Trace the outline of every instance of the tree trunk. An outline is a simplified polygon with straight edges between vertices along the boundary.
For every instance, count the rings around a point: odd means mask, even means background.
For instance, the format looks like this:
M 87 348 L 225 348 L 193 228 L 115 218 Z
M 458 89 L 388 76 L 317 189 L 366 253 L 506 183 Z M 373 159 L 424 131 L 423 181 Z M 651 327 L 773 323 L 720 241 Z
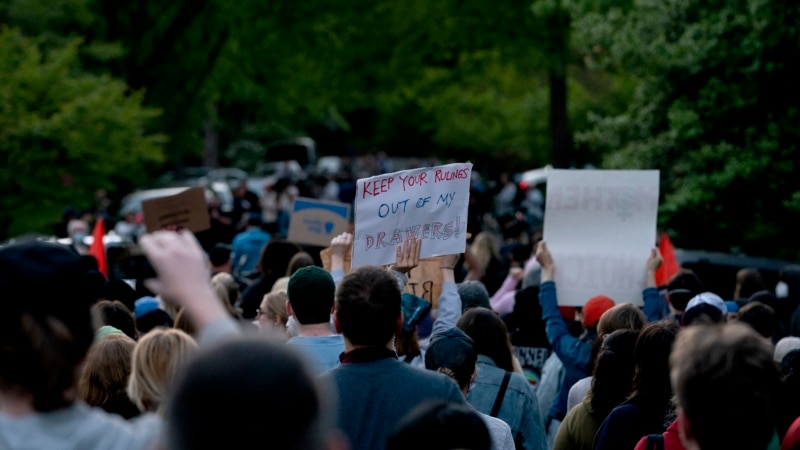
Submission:
M 204 165 L 208 167 L 215 168 L 219 167 L 219 135 L 214 126 L 212 118 L 206 118 L 204 125 Z
M 552 69 L 549 71 L 550 89 L 550 121 L 551 143 L 551 160 L 555 168 L 568 168 L 574 166 L 575 162 L 573 152 L 573 141 L 568 119 L 566 67 L 558 69 Z

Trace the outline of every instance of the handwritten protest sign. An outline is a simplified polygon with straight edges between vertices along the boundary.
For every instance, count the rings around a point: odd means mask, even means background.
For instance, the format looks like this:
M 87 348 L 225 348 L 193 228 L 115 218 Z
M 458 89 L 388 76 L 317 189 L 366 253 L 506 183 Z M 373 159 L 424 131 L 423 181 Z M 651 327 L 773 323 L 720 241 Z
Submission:
M 421 259 L 418 266 L 411 270 L 408 275 L 409 279 L 404 291 L 419 296 L 432 303 L 433 308 L 437 308 L 443 280 L 440 265 L 441 256 Z M 329 247 L 320 251 L 320 258 L 325 269 L 330 271 L 331 263 L 331 251 Z M 344 263 L 345 273 L 349 272 L 351 267 L 351 252 L 347 251 Z
M 292 242 L 307 244 L 325 247 L 330 244 L 332 238 L 348 230 L 350 211 L 350 204 L 333 202 L 307 198 L 297 198 L 293 205 L 287 239 Z
M 555 268 L 555 280 L 558 291 L 558 304 L 565 306 L 582 306 L 590 298 L 599 294 L 607 295 L 619 303 L 629 302 L 642 305 L 642 293 L 646 280 L 646 263 L 656 240 L 656 226 L 659 190 L 659 171 L 584 170 L 553 170 L 548 172 L 546 205 L 543 236 L 553 257 Z
M 355 222 L 353 266 L 389 264 L 395 260 L 396 249 L 404 240 L 414 237 L 422 239 L 421 258 L 464 252 L 466 245 L 467 214 L 472 163 L 457 163 L 429 168 L 412 169 L 358 180 L 355 204 Z
M 204 188 L 200 187 L 192 187 L 173 195 L 149 199 L 142 202 L 142 211 L 147 231 L 152 232 L 168 227 L 174 227 L 183 228 L 193 232 L 199 232 L 210 228 L 210 221 Z

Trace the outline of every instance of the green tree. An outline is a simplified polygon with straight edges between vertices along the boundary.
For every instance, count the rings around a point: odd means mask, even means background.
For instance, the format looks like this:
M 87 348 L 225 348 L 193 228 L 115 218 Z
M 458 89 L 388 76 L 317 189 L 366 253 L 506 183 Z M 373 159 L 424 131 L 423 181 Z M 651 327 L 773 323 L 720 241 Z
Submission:
M 800 28 L 800 6 L 794 3 L 763 0 L 704 1 L 694 0 L 637 0 L 629 11 L 613 8 L 585 16 L 575 29 L 582 30 L 585 57 L 608 71 L 624 70 L 636 77 L 638 85 L 635 95 L 624 114 L 595 116 L 592 128 L 577 135 L 578 144 L 606 153 L 605 168 L 660 168 L 662 197 L 659 225 L 671 232 L 678 246 L 789 258 L 800 258 L 799 241 L 793 226 L 800 223 L 800 180 L 795 173 L 800 163 L 800 132 L 797 126 L 800 115 L 800 93 L 795 86 L 800 76 Z
M 17 30 L 3 26 L 0 30 L 0 157 L 0 190 L 4 193 L 0 200 L 0 236 L 5 237 L 32 231 L 48 233 L 52 224 L 57 221 L 63 206 L 90 207 L 96 189 L 129 189 L 146 179 L 147 169 L 163 160 L 164 135 L 147 133 L 147 124 L 158 116 L 158 111 L 142 107 L 142 92 L 130 90 L 124 83 L 111 77 L 88 74 L 81 69 L 78 58 L 80 43 L 77 39 L 69 40 L 63 46 L 51 45 L 45 52 L 40 46 L 40 40 L 27 37 Z

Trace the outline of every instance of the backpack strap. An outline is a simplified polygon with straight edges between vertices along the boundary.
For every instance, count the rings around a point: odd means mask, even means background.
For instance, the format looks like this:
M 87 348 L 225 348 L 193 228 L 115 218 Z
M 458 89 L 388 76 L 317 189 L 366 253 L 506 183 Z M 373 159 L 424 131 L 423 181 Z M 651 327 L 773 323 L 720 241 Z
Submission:
M 664 450 L 664 438 L 662 434 L 649 434 L 647 437 L 646 446 L 645 446 L 647 450 Z
M 499 412 L 506 391 L 511 377 L 511 372 L 506 371 L 502 381 L 496 398 L 494 403 L 490 415 L 495 418 Z

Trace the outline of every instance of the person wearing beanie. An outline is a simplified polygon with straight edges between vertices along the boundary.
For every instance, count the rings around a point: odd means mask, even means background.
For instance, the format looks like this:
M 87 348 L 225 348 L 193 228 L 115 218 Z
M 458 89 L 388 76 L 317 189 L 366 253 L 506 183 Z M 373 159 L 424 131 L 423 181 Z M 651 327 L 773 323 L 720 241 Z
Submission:
M 141 449 L 156 447 L 162 427 L 160 417 L 147 414 L 127 422 L 121 417 L 87 405 L 78 399 L 79 372 L 95 338 L 90 306 L 100 298 L 106 280 L 100 273 L 85 266 L 81 258 L 73 249 L 60 244 L 32 241 L 0 247 L 0 288 L 7 293 L 24 289 L 24 295 L 7 295 L 2 298 L 4 306 L 0 322 L 0 409 L 0 449 L 38 448 L 76 448 Z
M 547 336 L 554 352 L 564 366 L 564 376 L 555 397 L 549 407 L 545 424 L 548 437 L 548 443 L 551 447 L 561 421 L 566 417 L 569 390 L 576 382 L 590 375 L 594 354 L 594 342 L 597 338 L 597 324 L 603 313 L 615 305 L 614 301 L 608 297 L 600 295 L 591 298 L 583 308 L 583 322 L 584 328 L 582 334 L 577 338 L 571 335 L 566 323 L 559 310 L 554 279 L 554 263 L 545 241 L 539 242 L 535 256 L 541 267 L 540 301 L 546 326 Z M 658 293 L 655 282 L 655 271 L 663 261 L 657 249 L 653 248 L 646 265 L 647 279 L 647 286 L 643 293 L 645 307 L 658 303 Z
M 287 287 L 287 312 L 294 319 L 297 333 L 286 342 L 296 347 L 308 357 L 313 372 L 318 375 L 339 365 L 339 356 L 345 351 L 344 340 L 342 336 L 331 331 L 330 323 L 331 315 L 333 311 L 336 288 L 331 274 L 323 268 L 316 266 L 307 266 L 297 270 L 290 278 Z
M 462 302 L 462 312 L 469 308 L 476 307 L 483 307 L 489 309 L 491 309 L 489 292 L 483 282 L 474 280 L 460 282 L 457 289 Z
M 462 392 L 466 396 L 475 377 L 478 354 L 474 346 L 474 341 L 468 335 L 458 328 L 453 327 L 434 336 L 428 347 L 425 357 L 425 365 L 426 369 L 440 372 L 452 378 L 458 385 Z M 488 428 L 492 442 L 492 448 L 496 450 L 511 450 L 515 448 L 514 441 L 510 426 L 501 419 L 481 412 L 469 405 L 471 409 L 477 412 Z
M 613 299 L 603 295 L 597 295 L 588 300 L 582 310 L 583 318 L 583 322 L 585 329 L 596 328 L 599 321 L 604 312 L 616 305 Z

